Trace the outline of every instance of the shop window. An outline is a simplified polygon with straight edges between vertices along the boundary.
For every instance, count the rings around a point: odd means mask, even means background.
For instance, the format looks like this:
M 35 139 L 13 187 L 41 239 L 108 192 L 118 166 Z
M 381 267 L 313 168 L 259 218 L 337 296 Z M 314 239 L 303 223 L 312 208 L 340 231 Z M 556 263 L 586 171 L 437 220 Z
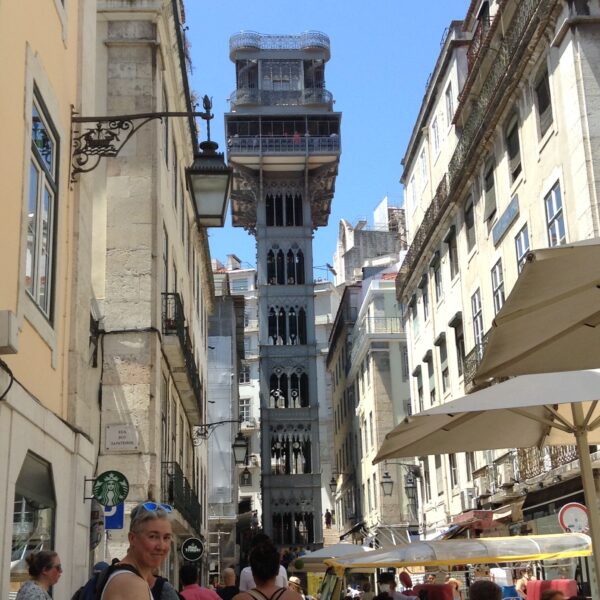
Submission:
M 16 483 L 14 501 L 10 578 L 12 591 L 17 591 L 19 583 L 28 579 L 28 567 L 24 559 L 31 551 L 48 550 L 54 549 L 54 525 L 56 510 L 56 501 L 52 470 L 50 464 L 32 453 L 28 453 L 24 461 Z

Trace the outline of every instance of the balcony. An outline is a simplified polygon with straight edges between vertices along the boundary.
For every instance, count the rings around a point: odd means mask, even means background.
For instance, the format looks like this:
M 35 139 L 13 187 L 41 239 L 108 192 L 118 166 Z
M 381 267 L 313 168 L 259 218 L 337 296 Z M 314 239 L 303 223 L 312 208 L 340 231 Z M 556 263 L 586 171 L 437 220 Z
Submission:
M 174 462 L 162 462 L 162 501 L 169 504 L 182 515 L 183 518 L 189 523 L 196 533 L 200 533 L 202 517 L 201 514 L 201 507 L 197 496 L 193 489 L 184 475 L 182 470 L 178 463 Z
M 521 72 L 535 46 L 534 40 L 542 34 L 555 4 L 554 0 L 524 0 L 515 3 L 515 11 L 510 22 L 505 26 L 503 38 L 497 42 L 498 49 L 487 70 L 478 70 L 473 75 L 473 82 L 483 82 L 475 91 L 475 85 L 467 82 L 461 93 L 460 102 L 455 119 L 459 119 L 468 106 L 470 111 L 464 122 L 456 148 L 449 164 L 447 178 L 442 181 L 411 243 L 397 279 L 397 293 L 400 298 L 404 296 L 408 282 L 415 270 L 421 257 L 426 255 L 426 246 L 447 210 L 460 199 L 462 189 L 478 165 L 482 139 L 492 135 L 505 105 L 505 101 L 520 82 Z M 492 26 L 488 32 L 481 31 L 479 48 L 476 40 L 471 59 L 476 61 L 483 48 L 489 43 Z M 493 22 L 502 16 L 499 12 Z
M 365 347 L 371 337 L 381 340 L 396 339 L 399 334 L 405 334 L 400 317 L 363 317 L 359 322 L 355 324 L 352 335 L 351 365 L 357 365 L 358 359 Z
M 242 31 L 230 37 L 229 44 L 229 51 L 230 59 L 235 60 L 237 51 L 249 50 L 253 51 L 260 50 L 321 50 L 324 54 L 325 60 L 328 60 L 330 56 L 330 39 L 326 34 L 316 31 L 307 31 L 298 35 L 282 35 L 262 34 L 252 31 Z
M 576 446 L 568 445 L 566 446 L 552 446 L 546 447 L 541 450 L 538 447 L 522 449 L 517 449 L 517 456 L 520 479 L 524 481 L 542 475 L 559 467 L 573 462 L 579 459 Z
M 333 94 L 324 88 L 309 88 L 301 90 L 262 90 L 255 88 L 238 88 L 229 96 L 230 109 L 233 113 L 239 107 L 248 105 L 277 106 L 324 106 L 331 110 L 333 109 Z
M 470 72 L 478 57 L 482 49 L 490 44 L 487 34 L 490 30 L 490 20 L 489 16 L 480 19 L 474 32 L 467 54 L 468 70 Z
M 488 341 L 489 331 L 482 337 L 481 343 L 476 343 L 474 347 L 465 357 L 463 364 L 463 372 L 465 391 L 468 393 L 472 392 L 479 388 L 473 383 L 474 376 L 480 364 Z
M 340 138 L 336 133 L 329 136 L 302 136 L 298 139 L 293 136 L 235 136 L 228 139 L 228 150 L 231 155 L 242 154 L 261 155 L 276 154 L 299 154 L 303 155 L 309 153 L 335 154 L 340 152 Z
M 194 356 L 193 348 L 188 329 L 185 323 L 183 305 L 179 293 L 162 293 L 162 321 L 163 349 L 172 371 L 174 381 L 189 419 L 192 426 L 202 423 L 202 392 L 198 370 Z

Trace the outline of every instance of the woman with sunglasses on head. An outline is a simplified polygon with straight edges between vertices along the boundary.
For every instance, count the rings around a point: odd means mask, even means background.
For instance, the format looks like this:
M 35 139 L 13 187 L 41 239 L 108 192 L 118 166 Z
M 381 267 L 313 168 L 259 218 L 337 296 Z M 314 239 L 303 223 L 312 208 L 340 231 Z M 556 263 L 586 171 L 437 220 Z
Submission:
M 41 551 L 31 553 L 25 558 L 28 565 L 28 571 L 31 579 L 24 583 L 17 595 L 16 600 L 51 600 L 48 590 L 59 581 L 62 572 L 62 568 L 57 552 L 46 550 Z
M 153 600 L 148 582 L 153 580 L 153 571 L 159 568 L 168 555 L 170 550 L 172 535 L 172 527 L 168 516 L 172 509 L 169 505 L 147 502 L 137 505 L 132 511 L 128 536 L 129 546 L 126 556 L 118 563 L 107 569 L 107 575 L 105 580 L 102 584 L 101 600 Z

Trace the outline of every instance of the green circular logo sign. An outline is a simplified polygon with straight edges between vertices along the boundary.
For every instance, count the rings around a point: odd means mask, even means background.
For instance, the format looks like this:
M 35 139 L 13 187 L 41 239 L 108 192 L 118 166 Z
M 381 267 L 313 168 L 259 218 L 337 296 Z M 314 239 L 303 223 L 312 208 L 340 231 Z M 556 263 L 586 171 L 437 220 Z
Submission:
M 111 470 L 104 472 L 98 476 L 95 480 L 93 488 L 93 496 L 102 505 L 108 507 L 112 507 L 117 505 L 124 501 L 127 497 L 129 489 L 129 484 L 127 478 L 120 472 Z

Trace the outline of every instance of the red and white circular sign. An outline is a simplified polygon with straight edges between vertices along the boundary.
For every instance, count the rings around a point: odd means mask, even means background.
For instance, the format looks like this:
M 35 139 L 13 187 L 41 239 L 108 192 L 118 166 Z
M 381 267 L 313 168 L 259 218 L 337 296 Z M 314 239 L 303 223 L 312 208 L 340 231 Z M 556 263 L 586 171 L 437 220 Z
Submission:
M 579 503 L 568 503 L 561 508 L 559 512 L 559 523 L 561 527 L 565 532 L 578 533 L 588 533 L 589 529 L 588 510 L 585 506 Z

